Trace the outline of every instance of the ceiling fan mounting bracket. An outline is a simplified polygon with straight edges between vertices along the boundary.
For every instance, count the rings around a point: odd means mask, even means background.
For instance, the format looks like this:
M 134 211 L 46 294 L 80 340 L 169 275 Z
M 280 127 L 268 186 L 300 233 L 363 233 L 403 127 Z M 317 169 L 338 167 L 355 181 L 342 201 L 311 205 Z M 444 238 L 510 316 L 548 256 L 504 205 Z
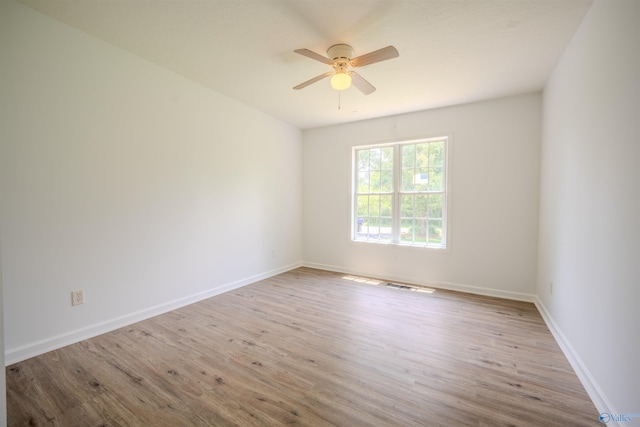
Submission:
M 327 51 L 328 57 L 334 61 L 339 60 L 344 60 L 348 62 L 352 57 L 353 59 L 354 52 L 352 47 L 348 45 L 344 44 L 337 44 L 330 47 Z

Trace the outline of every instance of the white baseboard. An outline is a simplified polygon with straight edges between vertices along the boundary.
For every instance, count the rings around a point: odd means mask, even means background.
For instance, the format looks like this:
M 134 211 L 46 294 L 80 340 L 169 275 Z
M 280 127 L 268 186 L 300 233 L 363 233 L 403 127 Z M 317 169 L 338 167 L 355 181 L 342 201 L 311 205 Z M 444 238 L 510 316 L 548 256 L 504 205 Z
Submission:
M 540 299 L 536 297 L 534 303 L 550 331 L 581 382 L 586 391 L 600 414 L 606 412 L 610 414 L 620 414 L 607 398 L 605 394 L 580 357 L 567 338 L 558 327 L 553 318 Z M 608 427 L 617 426 L 630 425 L 611 421 L 606 424 Z
M 328 265 L 303 261 L 301 266 L 312 268 L 373 278 L 388 281 L 402 282 L 417 285 L 442 289 L 468 293 L 479 295 L 495 297 L 527 302 L 534 302 L 536 297 L 534 294 L 529 294 L 502 290 L 448 282 L 421 282 L 414 279 L 399 276 L 373 277 L 369 273 L 339 266 Z
M 7 366 L 83 340 L 91 338 L 132 324 L 200 301 L 256 282 L 299 267 L 301 263 L 292 264 L 232 282 L 220 285 L 205 291 L 190 295 L 142 310 L 72 331 L 14 348 L 6 349 L 5 354 L 5 365 Z

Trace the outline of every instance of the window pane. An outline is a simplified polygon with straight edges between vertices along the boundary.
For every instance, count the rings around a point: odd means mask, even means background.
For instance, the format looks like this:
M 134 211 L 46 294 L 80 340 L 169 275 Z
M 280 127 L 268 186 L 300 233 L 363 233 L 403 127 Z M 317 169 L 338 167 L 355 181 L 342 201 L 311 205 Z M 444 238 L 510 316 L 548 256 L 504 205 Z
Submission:
M 428 242 L 434 244 L 442 244 L 442 220 L 429 220 L 428 237 Z
M 358 196 L 357 199 L 357 215 L 359 218 L 363 218 L 367 216 L 368 216 L 368 208 L 369 196 Z
M 380 168 L 380 148 L 372 148 L 374 149 L 370 149 L 370 166 L 369 166 L 371 170 L 379 170 Z
M 400 238 L 401 242 L 412 242 L 413 240 L 413 220 L 411 219 L 402 219 L 401 224 L 400 234 Z
M 414 189 L 414 169 L 412 168 L 410 169 L 403 169 L 402 172 L 402 176 L 401 191 L 413 191 Z
M 414 191 L 428 191 L 429 175 L 429 168 L 421 168 L 416 170 L 414 176 Z
M 365 193 L 369 192 L 369 173 L 367 172 L 359 172 L 358 175 L 358 181 L 357 186 L 358 190 L 356 190 L 360 193 Z
M 368 221 L 367 222 L 366 229 L 367 237 L 370 238 L 376 238 L 379 234 L 379 228 L 378 219 L 376 218 L 369 217 Z
M 384 217 L 388 217 L 391 218 L 393 210 L 392 202 L 393 200 L 392 196 L 388 195 L 389 196 L 380 196 L 380 216 Z
M 390 217 L 388 218 L 381 218 L 380 223 L 380 233 L 379 237 L 381 240 L 385 240 L 387 241 L 391 240 L 392 236 L 392 221 Z
M 383 170 L 392 171 L 393 169 L 393 147 L 387 147 L 381 150 L 381 169 Z
M 371 171 L 370 175 L 371 187 L 370 192 L 374 193 L 379 192 L 380 192 L 380 171 L 376 170 L 375 171 Z
M 417 218 L 426 218 L 427 216 L 427 198 L 428 196 L 424 194 L 420 194 L 415 196 L 415 204 L 414 217 Z
M 415 165 L 415 145 L 405 145 L 401 147 L 402 168 L 413 168 Z
M 428 201 L 428 217 L 432 219 L 442 219 L 442 210 L 443 212 L 442 206 L 443 198 L 442 194 L 430 194 Z
M 401 198 L 401 217 L 404 218 L 413 217 L 414 207 L 413 209 L 414 197 L 413 195 L 402 195 Z
M 357 152 L 358 166 L 358 170 L 361 171 L 365 171 L 369 169 L 369 150 L 358 150 Z
M 380 175 L 380 191 L 383 192 L 392 192 L 393 190 L 393 171 L 391 170 L 383 170 Z
M 427 221 L 423 219 L 417 219 L 413 221 L 415 225 L 414 228 L 414 242 L 421 243 L 427 243 Z
M 379 196 L 375 196 L 371 195 L 373 196 L 369 196 L 369 216 L 372 217 L 378 217 L 379 215 L 379 202 L 380 198 Z
M 428 172 L 430 178 L 428 186 L 429 191 L 444 191 L 443 167 L 431 167 Z
M 444 141 L 434 142 L 430 143 L 429 150 L 429 166 L 444 166 Z
M 416 144 L 416 150 L 415 155 L 416 159 L 415 163 L 417 168 L 424 168 L 428 167 L 428 143 L 422 143 L 420 144 Z

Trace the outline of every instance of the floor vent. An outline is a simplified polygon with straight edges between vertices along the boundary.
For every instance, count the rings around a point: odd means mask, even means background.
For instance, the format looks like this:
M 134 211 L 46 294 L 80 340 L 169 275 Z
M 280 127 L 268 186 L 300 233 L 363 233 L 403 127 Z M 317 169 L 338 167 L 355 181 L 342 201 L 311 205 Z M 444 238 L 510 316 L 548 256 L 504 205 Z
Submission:
M 409 290 L 415 289 L 413 287 L 405 285 L 402 285 L 394 283 L 387 283 L 386 286 L 394 289 Z
M 412 292 L 433 293 L 434 289 L 424 287 L 420 286 L 415 286 L 405 285 L 394 283 L 389 282 L 385 284 L 385 286 L 394 289 L 405 290 L 414 291 Z

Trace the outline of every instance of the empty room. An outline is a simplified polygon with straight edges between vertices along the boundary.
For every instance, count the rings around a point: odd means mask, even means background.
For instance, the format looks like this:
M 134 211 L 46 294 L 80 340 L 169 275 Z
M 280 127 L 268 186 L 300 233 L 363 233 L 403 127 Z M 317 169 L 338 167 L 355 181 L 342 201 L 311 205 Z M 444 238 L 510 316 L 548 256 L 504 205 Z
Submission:
M 6 375 L 1 377 L 0 426 L 40 426 L 640 426 L 640 0 L 205 0 L 2 0 L 0 6 L 0 351 Z

